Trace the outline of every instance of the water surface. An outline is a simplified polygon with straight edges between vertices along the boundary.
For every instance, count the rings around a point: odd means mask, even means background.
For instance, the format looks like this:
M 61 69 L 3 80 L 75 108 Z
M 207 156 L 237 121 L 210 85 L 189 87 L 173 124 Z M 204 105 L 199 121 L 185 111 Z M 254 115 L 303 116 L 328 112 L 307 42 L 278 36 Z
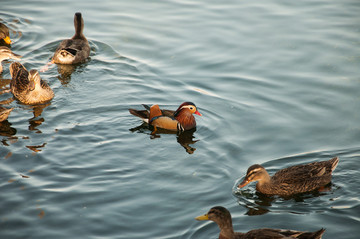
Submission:
M 85 33 L 92 47 L 90 62 L 74 67 L 53 66 L 41 76 L 48 81 L 56 96 L 48 105 L 28 106 L 12 100 L 9 93 L 0 94 L 0 101 L 9 102 L 5 107 L 15 107 L 8 120 L 0 125 L 0 201 L 0 238 L 217 238 L 219 230 L 214 223 L 198 222 L 193 219 L 215 205 L 225 206 L 232 212 L 234 227 L 238 232 L 264 227 L 315 230 L 326 228 L 324 238 L 358 238 L 360 215 L 359 183 L 360 131 L 360 73 L 359 36 L 360 2 L 352 0 L 331 2 L 311 0 L 298 2 L 280 1 L 112 1 L 37 1 L 6 1 L 1 4 L 0 19 L 10 27 L 13 41 L 12 50 L 23 56 L 22 63 L 29 69 L 39 69 L 49 60 L 60 41 L 74 35 L 73 16 L 76 11 L 82 12 L 85 23 Z M 329 159 L 335 156 L 341 157 L 329 191 L 286 200 L 281 198 L 268 199 L 259 198 L 251 184 L 242 194 L 234 191 L 234 186 L 244 175 L 248 167 L 255 163 L 263 164 L 272 173 L 287 166 Z M 128 108 L 142 108 L 141 104 L 158 104 L 164 108 L 175 109 L 184 101 L 193 101 L 204 116 L 197 118 L 197 130 L 186 135 L 164 134 L 152 138 L 150 130 L 139 128 L 141 120 L 129 114 Z M 0 78 L 0 91 L 8 87 L 9 81 L 8 61 Z

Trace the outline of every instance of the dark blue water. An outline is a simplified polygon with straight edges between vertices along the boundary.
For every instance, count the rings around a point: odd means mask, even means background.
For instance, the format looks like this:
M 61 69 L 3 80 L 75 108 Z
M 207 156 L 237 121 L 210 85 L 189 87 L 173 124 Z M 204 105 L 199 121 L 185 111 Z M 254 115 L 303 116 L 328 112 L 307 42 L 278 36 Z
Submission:
M 11 93 L 0 94 L 0 101 L 7 102 L 6 107 L 14 107 L 8 121 L 0 124 L 0 238 L 217 238 L 219 230 L 215 223 L 198 222 L 193 219 L 218 204 L 231 210 L 235 231 L 244 231 L 264 227 L 309 230 L 327 229 L 323 238 L 357 238 L 360 231 L 359 165 L 360 151 L 360 39 L 360 2 L 352 0 L 338 2 L 316 1 L 148 1 L 65 1 L 61 2 L 37 1 L 5 1 L 1 2 L 0 21 L 8 25 L 13 42 L 12 51 L 24 56 L 22 62 L 27 68 L 39 69 L 48 62 L 60 41 L 74 35 L 73 16 L 76 11 L 82 12 L 85 23 L 85 33 L 91 45 L 91 61 L 76 67 L 62 67 L 54 65 L 40 76 L 48 81 L 56 96 L 48 105 L 27 106 L 11 100 Z M 271 174 L 282 168 L 298 164 L 329 159 L 339 155 L 340 162 L 334 173 L 331 187 L 327 191 L 291 199 L 258 197 L 252 184 L 240 193 L 235 190 L 235 184 L 241 180 L 249 166 L 255 163 L 263 164 Z M 162 134 L 154 139 L 150 130 L 139 128 L 141 120 L 129 114 L 128 108 L 142 108 L 141 104 L 158 104 L 164 108 L 175 109 L 184 101 L 193 101 L 204 116 L 196 117 L 198 126 L 195 132 L 183 135 Z M 9 86 L 9 62 L 3 62 L 4 71 L 0 77 L 0 91 Z

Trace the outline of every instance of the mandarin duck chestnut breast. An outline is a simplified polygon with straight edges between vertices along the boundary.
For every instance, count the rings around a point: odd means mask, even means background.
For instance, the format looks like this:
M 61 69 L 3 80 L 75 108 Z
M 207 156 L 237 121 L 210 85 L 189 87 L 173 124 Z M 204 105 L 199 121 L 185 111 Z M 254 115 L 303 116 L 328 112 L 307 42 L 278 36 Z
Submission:
M 147 109 L 145 110 L 141 110 L 129 109 L 129 112 L 134 115 L 141 118 L 142 120 L 150 125 L 164 129 L 174 131 L 184 131 L 192 129 L 196 127 L 196 122 L 195 118 L 193 114 L 201 116 L 194 103 L 190 102 L 185 102 L 180 105 L 176 111 L 166 110 L 161 110 L 158 105 L 154 105 L 150 107 L 146 105 L 142 105 Z
M 325 229 L 321 229 L 315 232 L 307 232 L 291 230 L 283 229 L 272 229 L 268 228 L 256 229 L 249 231 L 245 233 L 238 232 L 234 232 L 232 222 L 232 218 L 230 212 L 225 208 L 221 206 L 217 206 L 210 209 L 207 214 L 194 218 L 197 220 L 209 220 L 213 221 L 217 224 L 220 229 L 219 239 L 250 239 L 259 238 L 257 239 L 266 238 L 271 238 L 275 239 L 286 238 L 291 238 L 314 239 L 320 239 L 325 231 Z
M 338 157 L 336 157 L 327 161 L 315 162 L 303 165 L 298 165 L 283 169 L 279 171 L 272 176 L 268 174 L 263 166 L 256 164 L 251 166 L 248 170 L 245 179 L 240 183 L 238 187 L 241 188 L 252 182 L 257 181 L 256 190 L 267 195 L 274 195 L 287 196 L 295 194 L 308 192 L 316 190 L 330 183 L 332 178 L 332 173 L 337 166 L 339 161 Z

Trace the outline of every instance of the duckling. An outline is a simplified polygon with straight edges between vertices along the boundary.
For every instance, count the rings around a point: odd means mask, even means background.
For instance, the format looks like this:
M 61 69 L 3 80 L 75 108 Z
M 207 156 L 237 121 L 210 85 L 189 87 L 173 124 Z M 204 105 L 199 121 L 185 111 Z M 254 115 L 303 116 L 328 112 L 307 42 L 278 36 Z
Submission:
M 55 52 L 53 57 L 52 62 L 60 64 L 71 64 L 82 63 L 86 61 L 90 54 L 90 47 L 88 41 L 83 33 L 84 23 L 81 12 L 77 12 L 74 17 L 75 35 L 70 39 L 63 40 L 59 45 Z
M 256 190 L 267 195 L 274 195 L 287 196 L 295 194 L 309 192 L 331 183 L 332 173 L 338 165 L 339 159 L 340 158 L 336 157 L 331 160 L 311 163 L 303 165 L 298 165 L 283 169 L 279 171 L 270 177 L 265 168 L 260 165 L 256 164 L 249 167 L 245 178 L 237 187 L 242 188 L 250 182 L 257 181 Z
M 142 120 L 150 125 L 164 129 L 174 131 L 184 131 L 194 129 L 196 126 L 196 121 L 193 115 L 194 114 L 201 116 L 194 103 L 190 102 L 185 102 L 180 105 L 176 111 L 168 110 L 160 110 L 159 105 L 154 105 L 150 107 L 146 105 L 142 105 L 148 110 L 141 110 L 129 109 L 129 112 L 134 115 L 141 118 Z
M 9 35 L 9 30 L 7 26 L 5 24 L 1 23 L 0 24 L 0 40 L 2 40 L 8 45 L 10 45 L 12 43 Z
M 40 78 L 40 74 L 37 70 L 33 69 L 28 72 L 24 66 L 18 62 L 15 62 L 10 65 L 10 73 L 12 77 L 10 84 L 10 88 L 15 98 L 16 98 L 21 102 L 25 104 L 36 104 L 43 103 L 49 101 L 54 97 L 54 93 L 47 83 Z
M 317 239 L 321 239 L 325 229 L 321 229 L 315 232 L 307 232 L 291 230 L 277 229 L 268 229 L 270 228 L 256 229 L 252 230 L 245 233 L 238 232 L 234 232 L 231 215 L 229 211 L 225 208 L 221 206 L 217 206 L 210 209 L 207 214 L 194 218 L 197 220 L 210 220 L 216 222 L 220 229 L 219 239 L 261 239 L 270 238 L 274 239 L 287 238 Z
M 8 109 L 0 106 L 0 122 L 1 122 L 5 121 L 8 117 L 10 113 L 13 109 L 13 108 Z
M 20 60 L 21 56 L 14 53 L 7 47 L 5 46 L 0 46 L 0 73 L 2 73 L 3 69 L 2 65 L 1 64 L 2 61 L 8 59 Z

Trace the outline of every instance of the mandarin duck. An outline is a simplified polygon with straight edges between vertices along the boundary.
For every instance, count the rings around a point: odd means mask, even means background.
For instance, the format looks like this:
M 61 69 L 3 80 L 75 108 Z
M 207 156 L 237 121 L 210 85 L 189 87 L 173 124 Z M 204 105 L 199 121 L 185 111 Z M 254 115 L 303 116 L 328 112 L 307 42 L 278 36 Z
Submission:
M 5 121 L 8 117 L 10 113 L 13 109 L 14 108 L 7 109 L 9 108 L 5 108 L 0 106 L 0 122 L 1 122 Z
M 317 239 L 322 238 L 322 235 L 325 231 L 325 229 L 321 229 L 315 232 L 307 232 L 291 230 L 281 229 L 269 229 L 271 228 L 256 229 L 249 231 L 245 233 L 238 232 L 234 232 L 231 215 L 229 211 L 225 208 L 221 206 L 217 206 L 210 209 L 207 214 L 194 218 L 197 220 L 210 220 L 216 222 L 220 229 L 219 239 L 260 239 L 270 238 L 274 239 L 287 238 Z
M 5 24 L 1 23 L 0 24 L 0 40 L 2 40 L 8 45 L 10 45 L 12 43 L 10 39 L 9 33 L 9 29 L 8 28 Z
M 298 165 L 283 169 L 277 172 L 273 176 L 269 176 L 265 168 L 260 165 L 256 164 L 249 167 L 245 178 L 238 186 L 238 188 L 242 188 L 249 183 L 255 181 L 259 181 L 256 185 L 256 190 L 267 195 L 274 195 L 287 196 L 295 194 L 309 192 L 320 188 L 330 183 L 332 177 L 332 173 L 338 165 L 339 159 L 340 158 L 336 157 L 327 161 L 315 162 L 302 165 Z
M 7 47 L 5 46 L 0 46 L 0 73 L 2 73 L 3 69 L 2 65 L 1 64 L 2 61 L 8 59 L 20 60 L 21 56 L 14 53 Z
M 10 73 L 12 77 L 10 84 L 10 89 L 16 99 L 25 104 L 36 104 L 43 103 L 49 101 L 54 97 L 54 93 L 46 82 L 40 78 L 40 74 L 37 70 L 33 69 L 28 72 L 26 68 L 19 62 L 15 62 L 10 65 Z
M 81 12 L 77 12 L 74 17 L 75 35 L 70 39 L 66 39 L 61 42 L 56 50 L 52 59 L 52 63 L 65 64 L 71 64 L 82 63 L 86 61 L 90 54 L 90 47 L 88 41 L 83 33 L 84 23 Z
M 146 105 L 142 105 L 147 109 L 145 110 L 141 110 L 129 109 L 129 112 L 134 115 L 141 118 L 145 122 L 154 127 L 156 132 L 156 127 L 172 131 L 184 131 L 196 128 L 196 121 L 193 115 L 194 114 L 201 116 L 194 103 L 190 102 L 185 102 L 180 105 L 176 111 L 168 110 L 161 110 L 158 105 L 154 105 L 150 107 Z

